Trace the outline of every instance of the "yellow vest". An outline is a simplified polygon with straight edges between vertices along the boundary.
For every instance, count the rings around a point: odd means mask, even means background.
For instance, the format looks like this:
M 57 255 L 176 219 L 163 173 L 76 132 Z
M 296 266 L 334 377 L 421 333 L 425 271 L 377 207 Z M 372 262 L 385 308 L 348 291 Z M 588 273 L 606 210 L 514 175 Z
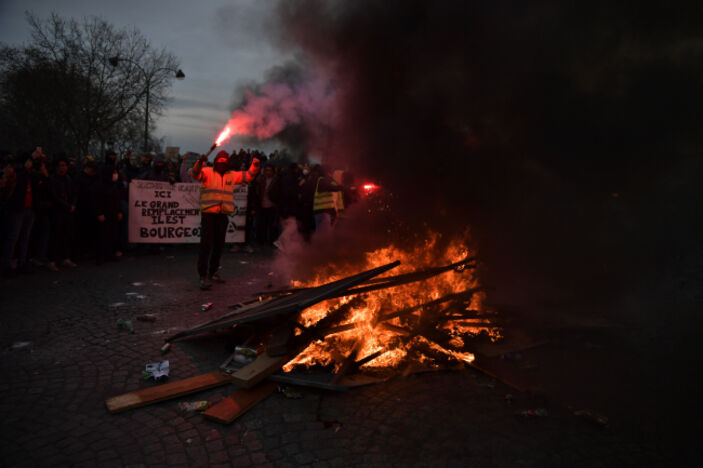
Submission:
M 201 185 L 200 190 L 200 211 L 208 213 L 219 213 L 228 214 L 234 212 L 234 197 L 233 193 L 235 184 L 241 182 L 242 177 L 235 177 L 234 171 L 228 171 L 223 176 L 210 168 L 203 168 L 203 172 L 209 169 L 208 173 L 205 173 L 206 179 Z
M 340 191 L 330 192 L 319 192 L 319 184 L 323 177 L 319 177 L 317 181 L 313 202 L 313 212 L 322 210 L 333 209 L 338 212 L 344 210 L 344 206 L 342 194 Z

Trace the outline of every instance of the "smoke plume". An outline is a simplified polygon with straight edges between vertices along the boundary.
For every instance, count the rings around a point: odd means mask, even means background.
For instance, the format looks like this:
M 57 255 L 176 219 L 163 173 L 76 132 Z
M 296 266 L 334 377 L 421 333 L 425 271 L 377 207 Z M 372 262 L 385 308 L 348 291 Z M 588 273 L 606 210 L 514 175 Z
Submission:
M 327 136 L 336 123 L 336 96 L 328 76 L 320 69 L 308 65 L 302 59 L 273 69 L 267 73 L 264 83 L 243 87 L 239 98 L 233 105 L 233 111 L 227 125 L 232 129 L 233 133 L 263 141 L 275 138 L 284 143 L 296 153 L 323 153 L 328 145 Z
M 289 125 L 306 127 L 304 146 L 319 152 L 328 166 L 345 168 L 380 183 L 393 197 L 393 216 L 401 222 L 405 235 L 430 229 L 444 233 L 447 238 L 465 233 L 469 225 L 485 267 L 483 278 L 505 302 L 588 301 L 609 300 L 633 286 L 624 280 L 630 274 L 654 276 L 638 255 L 671 237 L 668 226 L 683 234 L 687 228 L 663 210 L 653 221 L 648 211 L 649 200 L 678 200 L 682 193 L 689 194 L 690 170 L 701 171 L 692 156 L 702 148 L 698 134 L 703 118 L 700 54 L 703 50 L 696 21 L 702 8 L 694 2 L 670 7 L 638 5 L 636 10 L 608 2 L 568 3 L 502 1 L 494 2 L 389 0 L 348 2 L 305 0 L 279 3 L 276 41 L 281 48 L 299 48 L 306 64 L 298 82 L 283 84 L 275 80 L 248 94 L 232 117 L 245 129 L 265 139 Z

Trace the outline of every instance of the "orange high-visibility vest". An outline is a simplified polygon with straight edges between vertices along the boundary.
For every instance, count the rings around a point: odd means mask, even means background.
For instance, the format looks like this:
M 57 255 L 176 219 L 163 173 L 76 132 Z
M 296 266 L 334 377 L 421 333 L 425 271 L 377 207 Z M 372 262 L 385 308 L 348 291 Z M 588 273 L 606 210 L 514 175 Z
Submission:
M 246 179 L 247 171 L 228 171 L 223 175 L 215 171 L 210 167 L 205 167 L 201 170 L 200 175 L 197 179 L 201 181 L 200 194 L 200 211 L 207 213 L 216 213 L 229 214 L 234 212 L 234 189 L 235 185 L 243 183 Z M 249 180 L 253 179 L 252 175 Z

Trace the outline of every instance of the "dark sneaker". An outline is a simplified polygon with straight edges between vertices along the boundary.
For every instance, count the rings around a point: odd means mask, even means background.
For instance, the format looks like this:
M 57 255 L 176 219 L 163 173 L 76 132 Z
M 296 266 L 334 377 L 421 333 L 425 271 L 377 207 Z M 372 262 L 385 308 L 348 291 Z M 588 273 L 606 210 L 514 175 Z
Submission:
M 202 277 L 200 280 L 200 289 L 203 290 L 209 290 L 212 286 L 212 281 L 207 278 Z
M 215 273 L 210 277 L 211 281 L 218 283 L 225 283 L 225 280 L 217 273 Z

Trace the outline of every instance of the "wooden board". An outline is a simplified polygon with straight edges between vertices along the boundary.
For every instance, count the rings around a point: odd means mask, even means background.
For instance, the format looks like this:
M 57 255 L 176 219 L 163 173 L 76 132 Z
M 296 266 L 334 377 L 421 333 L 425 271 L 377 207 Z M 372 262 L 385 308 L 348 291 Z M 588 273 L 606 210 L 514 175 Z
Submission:
M 292 358 L 288 356 L 277 356 L 275 357 L 269 356 L 265 353 L 261 353 L 254 361 L 235 372 L 231 376 L 231 382 L 241 388 L 250 388 L 252 387 L 279 369 Z
M 230 424 L 237 418 L 242 415 L 252 407 L 270 395 L 276 387 L 275 382 L 265 382 L 250 389 L 240 389 L 236 391 L 231 395 L 220 402 L 212 406 L 202 413 L 204 417 L 223 424 Z
M 231 380 L 229 376 L 219 371 L 208 373 L 189 378 L 139 390 L 108 398 L 104 401 L 108 411 L 112 414 L 185 395 L 231 383 Z
M 330 383 L 330 375 L 312 375 L 281 373 L 278 373 L 268 376 L 268 380 L 279 383 L 315 388 L 333 391 L 346 391 L 349 389 L 347 386 Z

